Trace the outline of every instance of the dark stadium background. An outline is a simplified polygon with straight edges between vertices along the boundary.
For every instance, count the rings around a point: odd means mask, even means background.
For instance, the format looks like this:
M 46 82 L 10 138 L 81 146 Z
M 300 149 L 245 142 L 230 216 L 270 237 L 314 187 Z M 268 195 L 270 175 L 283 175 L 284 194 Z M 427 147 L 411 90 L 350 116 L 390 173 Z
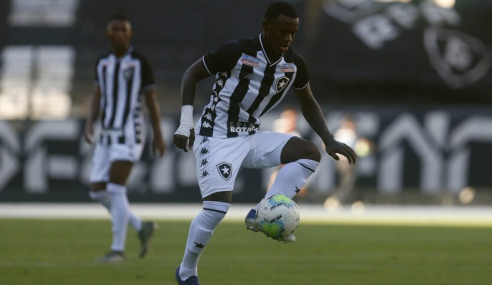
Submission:
M 485 204 L 492 202 L 492 177 L 489 173 L 492 141 L 492 97 L 491 50 L 492 2 L 487 0 L 459 1 L 450 9 L 426 6 L 428 1 L 412 1 L 406 4 L 365 1 L 314 1 L 291 1 L 300 12 L 301 26 L 292 48 L 304 56 L 309 66 L 313 92 L 323 108 L 331 128 L 335 131 L 344 114 L 351 114 L 358 124 L 360 134 L 374 142 L 372 152 L 360 160 L 362 170 L 350 200 L 360 200 L 372 203 L 423 204 L 463 204 L 459 197 L 464 189 L 471 190 L 475 198 L 466 203 Z M 21 24 L 13 22 L 14 1 L 0 1 L 0 52 L 21 46 L 33 49 L 32 63 L 35 67 L 40 57 L 35 50 L 48 46 L 63 46 L 74 52 L 67 96 L 71 102 L 66 116 L 35 115 L 31 110 L 16 116 L 5 115 L 0 102 L 0 201 L 87 202 L 87 170 L 90 164 L 91 149 L 80 140 L 93 86 L 93 68 L 96 58 L 109 48 L 103 33 L 107 18 L 114 14 L 125 14 L 132 20 L 134 33 L 133 45 L 145 54 L 153 67 L 162 114 L 164 132 L 169 148 L 163 161 L 154 160 L 147 147 L 142 163 L 138 164 L 130 185 L 130 200 L 136 202 L 199 202 L 200 198 L 193 171 L 193 159 L 172 147 L 172 134 L 177 126 L 180 106 L 180 80 L 187 67 L 223 42 L 233 39 L 257 36 L 261 31 L 262 11 L 273 1 L 253 0 L 249 1 L 86 0 L 77 2 L 72 12 L 73 21 L 60 25 L 41 20 Z M 264 195 L 266 173 L 254 170 L 242 170 L 234 201 L 252 203 Z M 324 174 L 314 177 L 305 202 L 322 203 L 338 184 L 333 163 L 325 156 L 320 171 Z M 195 108 L 195 119 L 208 100 L 212 82 L 211 78 L 199 85 Z M 295 105 L 294 94 L 289 94 L 284 103 L 264 119 L 264 129 L 271 129 L 273 121 L 284 107 Z M 316 137 L 301 120 L 299 130 L 304 138 L 316 141 Z M 31 70 L 29 84 L 34 85 L 45 71 L 40 68 Z M 29 109 L 35 104 L 32 85 L 27 94 Z M 5 84 L 0 86 L 0 97 L 10 96 Z M 0 66 L 5 75 L 7 59 L 4 52 Z M 44 12 L 38 11 L 27 15 L 37 17 Z M 48 106 L 57 103 L 43 99 Z M 372 40 L 373 47 L 365 41 Z M 43 8 L 57 11 L 54 7 Z

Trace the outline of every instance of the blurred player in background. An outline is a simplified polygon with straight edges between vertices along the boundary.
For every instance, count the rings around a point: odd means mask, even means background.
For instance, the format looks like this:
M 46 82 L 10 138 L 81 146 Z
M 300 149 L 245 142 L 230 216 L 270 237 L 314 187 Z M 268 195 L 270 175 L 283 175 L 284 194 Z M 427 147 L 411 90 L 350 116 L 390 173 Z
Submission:
M 346 159 L 342 158 L 337 165 L 337 169 L 339 176 L 338 187 L 329 199 L 335 199 L 339 203 L 343 203 L 352 190 L 355 184 L 357 177 L 357 167 L 352 167 Z M 334 132 L 334 136 L 336 140 L 340 141 L 355 149 L 358 138 L 357 132 L 354 120 L 351 116 L 346 116 L 343 120 L 339 129 Z
M 279 103 L 292 85 L 304 116 L 325 144 L 327 153 L 335 159 L 339 159 L 337 153 L 346 156 L 351 164 L 356 162 L 356 156 L 353 150 L 344 144 L 335 140 L 329 131 L 319 105 L 314 98 L 309 85 L 309 76 L 306 61 L 289 47 L 300 25 L 297 13 L 293 6 L 284 2 L 276 2 L 268 7 L 262 24 L 263 33 L 253 38 L 233 41 L 222 44 L 218 49 L 195 62 L 186 72 L 182 81 L 182 96 L 181 123 L 174 137 L 175 145 L 186 152 L 192 148 L 196 159 L 198 179 L 203 201 L 203 210 L 192 220 L 183 259 L 175 274 L 178 284 L 200 284 L 197 275 L 197 266 L 200 255 L 208 243 L 215 229 L 225 216 L 231 204 L 233 187 L 240 166 L 251 168 L 269 168 L 284 164 L 267 195 L 282 194 L 292 199 L 305 184 L 307 179 L 318 167 L 321 155 L 317 147 L 312 143 L 291 135 L 275 132 L 259 131 L 260 117 Z M 213 74 L 216 79 L 212 92 L 210 103 L 205 107 L 196 127 L 196 139 L 193 124 L 193 106 L 197 83 Z M 255 219 L 256 209 L 252 209 L 245 219 L 247 229 L 259 231 Z M 293 242 L 296 238 L 292 235 L 281 239 L 286 242 Z
M 352 193 L 358 177 L 358 166 L 352 166 L 343 156 L 336 165 L 338 176 L 338 186 L 325 202 L 325 208 L 330 211 L 334 211 L 341 207 Z M 359 158 L 363 158 L 371 153 L 372 145 L 373 143 L 367 139 L 359 136 L 355 120 L 351 115 L 347 114 L 344 117 L 338 129 L 334 133 L 335 139 L 346 144 L 355 150 Z M 364 203 L 361 201 L 355 201 L 359 204 Z
M 301 137 L 300 133 L 296 130 L 297 126 L 298 112 L 295 108 L 291 107 L 286 107 L 281 113 L 278 119 L 274 121 L 273 126 L 273 130 L 276 132 L 284 133 L 286 134 L 290 134 L 297 137 Z
M 139 257 L 144 257 L 148 250 L 150 241 L 156 226 L 153 222 L 144 222 L 130 210 L 127 196 L 126 183 L 134 163 L 140 159 L 144 145 L 144 122 L 142 114 L 142 92 L 148 108 L 153 131 L 153 148 L 162 156 L 166 148 L 161 132 L 159 116 L 159 107 L 154 90 L 154 80 L 151 68 L 147 60 L 130 45 L 132 34 L 131 23 L 125 16 L 115 15 L 109 19 L 107 26 L 106 33 L 111 45 L 111 51 L 97 60 L 95 70 L 95 90 L 84 134 L 87 142 L 96 143 L 90 177 L 91 184 L 90 195 L 92 199 L 100 202 L 111 213 L 113 238 L 110 252 L 97 261 L 101 262 L 114 263 L 125 261 L 124 253 L 128 222 L 137 231 L 141 244 Z M 101 111 L 101 133 L 99 138 L 93 140 L 95 122 L 98 118 Z

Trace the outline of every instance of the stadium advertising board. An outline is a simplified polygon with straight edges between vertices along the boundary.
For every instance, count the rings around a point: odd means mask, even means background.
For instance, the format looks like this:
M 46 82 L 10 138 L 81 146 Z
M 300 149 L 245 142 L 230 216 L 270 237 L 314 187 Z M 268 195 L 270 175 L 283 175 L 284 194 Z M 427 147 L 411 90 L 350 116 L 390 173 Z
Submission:
M 492 180 L 488 172 L 488 163 L 492 158 L 489 151 L 492 141 L 492 114 L 484 109 L 407 111 L 394 109 L 370 109 L 349 112 L 356 122 L 358 135 L 370 141 L 370 148 L 359 158 L 357 187 L 377 189 L 378 193 L 397 195 L 409 189 L 418 189 L 422 194 L 433 195 L 446 191 L 456 193 L 468 186 L 489 190 Z M 28 123 L 13 121 L 0 121 L 0 201 L 89 201 L 87 190 L 93 148 L 82 140 L 83 120 L 35 121 Z M 163 159 L 154 159 L 147 142 L 142 161 L 135 165 L 129 181 L 129 194 L 132 201 L 149 202 L 200 202 L 193 156 L 177 150 L 172 144 L 172 135 L 179 121 L 174 118 L 166 117 L 161 120 L 168 149 Z M 236 182 L 235 202 L 253 202 L 263 196 L 271 170 L 258 170 L 242 169 Z M 317 171 L 310 181 L 309 192 L 328 196 L 338 184 L 335 163 L 325 154 Z M 321 142 L 304 121 L 299 121 L 297 129 L 303 138 L 314 141 L 321 148 Z M 338 111 L 327 111 L 326 116 L 331 130 L 335 131 L 346 114 Z M 263 118 L 262 125 L 264 130 L 272 129 L 273 122 L 279 117 L 277 112 Z

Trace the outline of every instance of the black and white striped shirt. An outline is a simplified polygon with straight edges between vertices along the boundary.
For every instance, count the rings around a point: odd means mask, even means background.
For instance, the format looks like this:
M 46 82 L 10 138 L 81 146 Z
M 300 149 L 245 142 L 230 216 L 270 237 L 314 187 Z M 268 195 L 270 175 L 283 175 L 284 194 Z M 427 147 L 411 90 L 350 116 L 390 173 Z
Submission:
M 95 79 L 101 90 L 101 124 L 102 128 L 100 140 L 101 144 L 129 144 L 142 143 L 143 139 L 143 123 L 141 93 L 154 88 L 154 80 L 151 68 L 147 60 L 140 54 L 130 47 L 126 54 L 118 58 L 112 53 L 108 53 L 98 59 L 95 68 Z
M 196 126 L 196 132 L 203 136 L 225 138 L 253 134 L 258 130 L 260 123 L 259 118 L 278 104 L 284 97 L 291 86 L 295 89 L 303 89 L 308 85 L 309 75 L 305 60 L 290 48 L 275 62 L 271 62 L 266 55 L 260 33 L 259 37 L 228 42 L 224 43 L 216 50 L 206 55 L 202 59 L 206 68 L 211 75 L 216 75 L 216 80 L 213 88 L 210 102 L 204 109 L 201 117 Z

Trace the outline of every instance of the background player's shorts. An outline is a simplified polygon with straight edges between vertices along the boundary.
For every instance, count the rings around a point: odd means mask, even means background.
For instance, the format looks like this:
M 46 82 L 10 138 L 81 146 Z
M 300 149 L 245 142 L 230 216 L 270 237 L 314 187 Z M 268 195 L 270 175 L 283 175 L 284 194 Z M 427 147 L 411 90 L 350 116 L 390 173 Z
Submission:
M 282 148 L 293 136 L 288 134 L 273 132 L 260 131 L 253 135 L 230 138 L 221 138 L 205 137 L 197 135 L 194 143 L 193 150 L 196 161 L 198 180 L 201 192 L 203 198 L 217 192 L 232 191 L 240 166 L 251 168 L 268 168 L 280 165 L 280 159 Z
M 90 175 L 90 183 L 103 182 L 109 182 L 109 170 L 112 162 L 117 161 L 128 161 L 133 163 L 139 161 L 143 150 L 144 144 L 135 144 L 133 145 L 121 144 L 103 145 L 98 143 L 95 148 L 92 161 L 92 167 Z

